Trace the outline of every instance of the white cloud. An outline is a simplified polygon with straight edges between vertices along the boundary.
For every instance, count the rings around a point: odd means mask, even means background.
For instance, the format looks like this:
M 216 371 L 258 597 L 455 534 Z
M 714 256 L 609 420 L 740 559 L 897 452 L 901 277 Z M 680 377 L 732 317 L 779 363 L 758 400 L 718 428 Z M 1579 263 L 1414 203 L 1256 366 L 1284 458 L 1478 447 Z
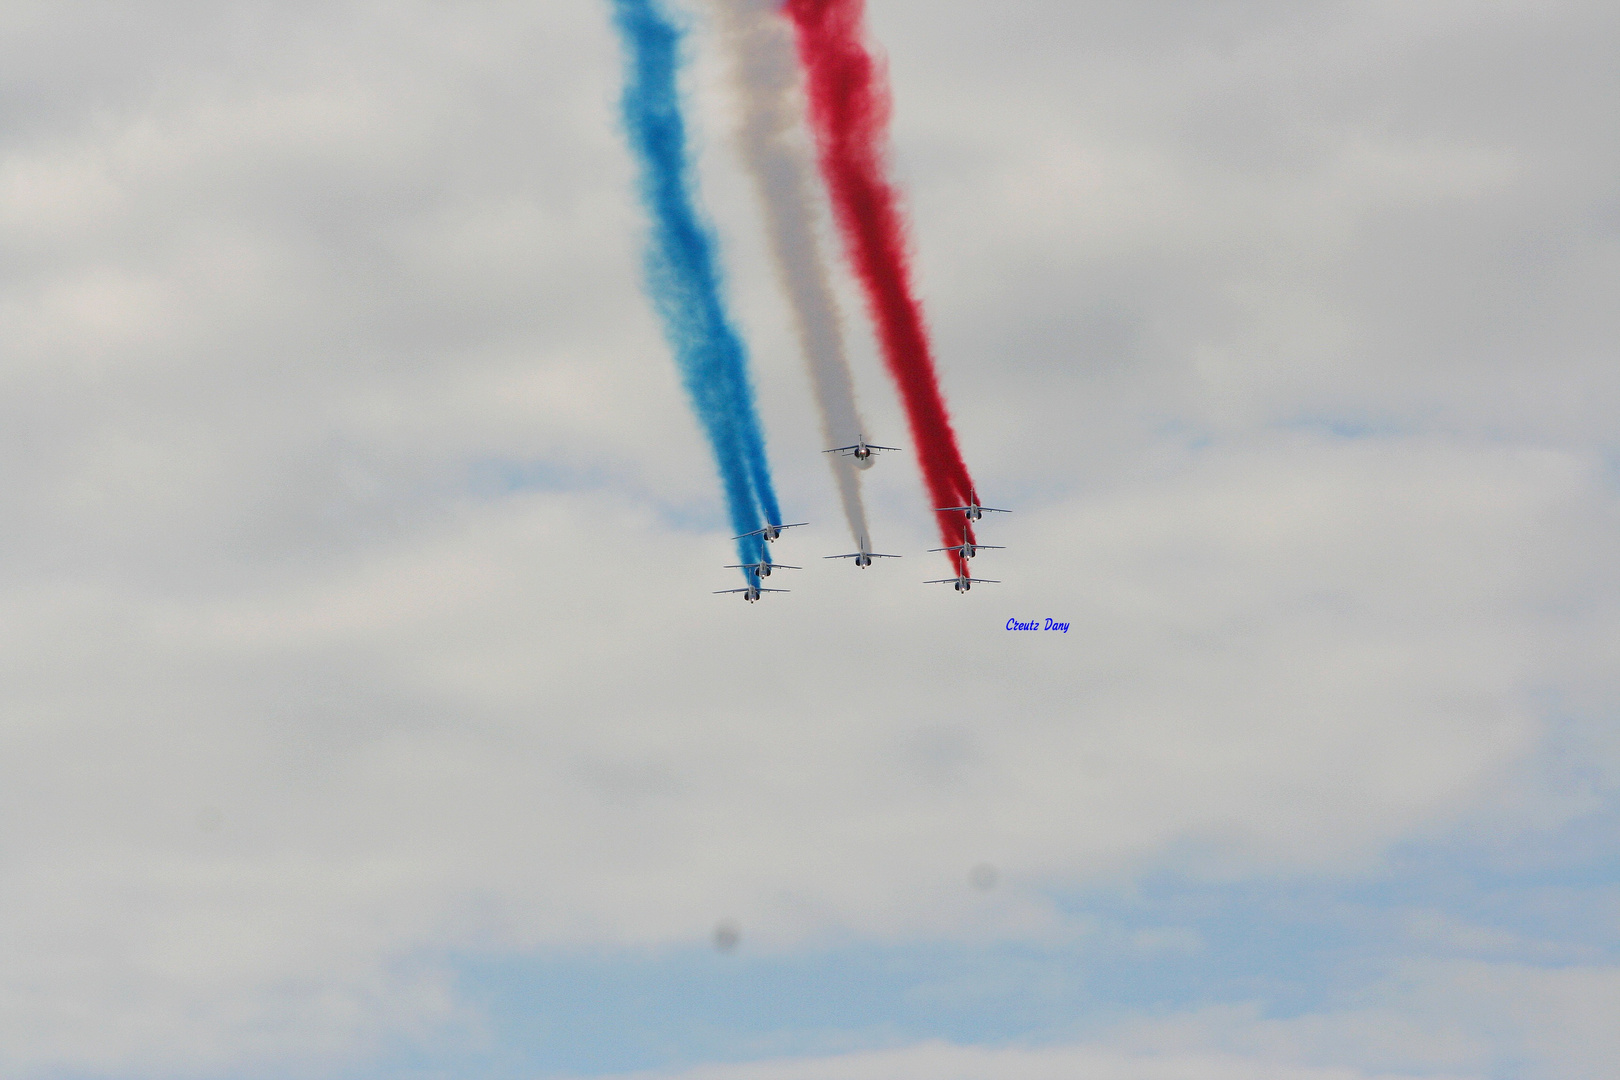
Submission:
M 676 536 L 598 496 L 535 495 L 461 507 L 440 529 L 298 585 L 277 581 L 196 599 L 58 585 L 17 611 L 41 637 L 13 643 L 13 695 L 52 712 L 11 729 L 7 890 L 29 931 L 11 942 L 6 963 L 32 1007 L 15 1007 L 16 1042 L 53 1061 L 59 1044 L 33 1040 L 64 1002 L 133 981 L 146 1001 L 234 1001 L 228 1019 L 209 1013 L 195 1031 L 284 1029 L 294 1049 L 319 1034 L 278 1011 L 287 979 L 389 1009 L 403 1006 L 372 985 L 416 949 L 700 940 L 720 913 L 739 917 L 754 948 L 777 949 L 830 932 L 1042 938 L 1068 934 L 1042 893 L 1192 842 L 1218 867 L 1347 869 L 1385 844 L 1466 812 L 1533 746 L 1539 721 L 1524 695 L 1548 669 L 1540 647 L 1578 650 L 1585 624 L 1536 610 L 1588 574 L 1564 561 L 1580 530 L 1546 525 L 1591 497 L 1589 482 L 1557 455 L 1400 451 L 1297 441 L 1291 453 L 1236 454 L 1023 525 L 1011 582 L 1019 581 L 992 610 L 944 592 L 920 621 L 910 579 L 809 570 L 788 604 L 751 610 L 698 597 L 670 606 L 717 545 L 712 537 Z M 1069 634 L 1010 634 L 999 621 L 1052 612 L 1074 620 Z M 994 894 L 967 888 L 967 868 L 988 858 L 1003 874 Z M 616 604 L 627 568 L 652 600 Z M 370 1008 L 346 1005 L 344 1025 L 382 1023 Z M 150 1024 L 151 1046 L 175 1044 L 173 1025 Z M 215 833 L 195 824 L 210 806 L 224 815 Z M 837 639 L 849 627 L 892 644 Z M 1508 555 L 1528 547 L 1546 554 L 1528 565 Z M 46 959 L 68 971 L 39 982 Z
M 618 57 L 599 5 L 144 5 L 141 19 L 46 5 L 6 11 L 0 187 L 0 666 L 0 1072 L 151 1074 L 360 1058 L 392 1035 L 472 1025 L 432 954 L 702 941 L 720 916 L 740 919 L 749 948 L 784 951 L 836 937 L 1052 941 L 1087 932 L 1051 899 L 1105 875 L 1170 864 L 1194 874 L 1359 873 L 1394 842 L 1441 832 L 1472 815 L 1555 823 L 1608 796 L 1613 752 L 1580 805 L 1537 787 L 1548 687 L 1598 716 L 1615 700 L 1618 519 L 1606 472 L 1613 236 L 1592 164 L 1613 149 L 1603 101 L 1581 96 L 1550 126 L 1409 88 L 1434 57 L 1490 55 L 1529 25 L 1550 59 L 1564 43 L 1577 87 L 1601 13 L 1345 7 L 1311 19 L 1282 4 L 1153 27 L 1125 9 L 1054 5 L 1005 39 L 960 33 L 977 6 L 874 5 L 895 57 L 900 145 L 952 404 L 982 483 L 1019 512 L 986 528 L 998 588 L 929 592 L 925 505 L 904 459 L 867 474 L 882 545 L 908 558 L 860 573 L 820 562 L 841 545 L 831 528 L 784 540 L 794 593 L 753 609 L 706 593 L 729 585 L 711 470 L 637 285 L 636 213 L 612 112 Z M 786 500 L 816 521 L 836 519 L 805 394 L 738 185 L 714 187 Z M 1111 1049 L 999 1051 L 937 1046 L 825 1066 L 1008 1075 L 1365 1077 L 1331 1060 L 1138 1056 Z M 1573 995 L 1582 974 L 1425 967 L 1431 1004 L 1455 984 L 1472 1017 L 1527 1014 L 1523 985 Z M 1433 344 L 1483 307 L 1512 341 Z M 904 430 L 875 365 L 860 373 L 868 411 L 891 432 Z M 1199 938 L 1176 927 L 1143 932 L 1142 948 L 1196 954 Z M 1557 218 L 1572 231 L 1531 260 L 1512 248 Z M 1006 632 L 1013 616 L 1067 620 L 1068 634 Z M 1491 84 L 1459 59 L 1447 88 Z M 994 891 L 966 884 L 981 862 L 1000 872 Z M 1490 225 L 1490 258 L 1458 239 Z M 982 66 L 925 62 L 983 48 Z M 1369 438 L 1330 433 L 1370 414 Z

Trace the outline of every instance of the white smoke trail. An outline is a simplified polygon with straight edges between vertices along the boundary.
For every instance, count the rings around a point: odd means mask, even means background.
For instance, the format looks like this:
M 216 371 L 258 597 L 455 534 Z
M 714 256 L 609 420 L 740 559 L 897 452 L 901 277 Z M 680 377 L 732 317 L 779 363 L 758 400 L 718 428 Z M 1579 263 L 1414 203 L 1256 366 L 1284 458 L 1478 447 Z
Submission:
M 731 75 L 742 111 L 736 138 L 745 167 L 752 175 L 764 206 L 769 244 L 777 272 L 790 303 L 828 447 L 850 445 L 865 433 L 856 405 L 851 374 L 844 349 L 842 322 L 831 285 L 817 230 L 815 171 L 798 122 L 803 113 L 791 25 L 776 12 L 781 0 L 709 0 L 729 54 Z M 829 455 L 849 527 L 858 545 L 869 540 L 858 467 L 869 467 L 872 461 Z

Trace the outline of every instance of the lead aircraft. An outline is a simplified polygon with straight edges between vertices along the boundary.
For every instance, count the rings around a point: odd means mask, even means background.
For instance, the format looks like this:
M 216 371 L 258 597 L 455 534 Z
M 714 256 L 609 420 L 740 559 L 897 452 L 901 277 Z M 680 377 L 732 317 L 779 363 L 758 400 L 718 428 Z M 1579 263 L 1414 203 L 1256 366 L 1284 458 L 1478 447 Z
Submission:
M 951 583 L 959 593 L 969 592 L 973 583 L 1001 583 L 994 580 L 972 578 L 963 572 L 952 578 L 932 580 L 924 583 Z
M 823 451 L 825 453 L 832 453 L 853 457 L 862 464 L 867 464 L 874 451 L 897 451 L 901 448 L 888 447 L 865 443 L 863 435 L 858 437 L 857 443 L 850 446 L 835 448 Z
M 855 560 L 855 565 L 859 568 L 864 568 L 871 565 L 873 557 L 894 558 L 901 556 L 871 552 L 869 548 L 869 540 L 863 536 L 860 542 L 858 551 L 854 553 L 823 557 L 829 559 L 837 559 L 850 558 Z
M 742 593 L 746 601 L 751 603 L 756 602 L 760 599 L 762 593 L 770 592 L 779 593 L 787 592 L 791 590 L 771 589 L 763 588 L 757 585 L 750 585 L 746 588 L 727 590 L 715 590 L 715 595 Z

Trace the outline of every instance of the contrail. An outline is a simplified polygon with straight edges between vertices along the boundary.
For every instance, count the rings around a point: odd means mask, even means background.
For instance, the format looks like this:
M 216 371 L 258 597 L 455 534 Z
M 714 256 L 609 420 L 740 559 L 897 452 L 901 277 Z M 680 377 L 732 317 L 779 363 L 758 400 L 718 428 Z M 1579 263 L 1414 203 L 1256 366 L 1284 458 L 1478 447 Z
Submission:
M 742 112 L 736 138 L 743 162 L 753 179 L 764 208 L 769 245 L 778 277 L 792 308 L 795 327 L 818 408 L 824 442 L 827 447 L 850 445 L 867 432 L 859 414 L 844 346 L 842 323 L 818 235 L 813 164 L 798 136 L 802 105 L 790 26 L 780 17 L 778 0 L 710 0 L 729 54 L 731 74 Z M 870 466 L 871 461 L 831 454 L 829 461 L 853 539 L 864 549 L 869 537 L 858 468 Z
M 639 166 L 639 187 L 652 224 L 645 261 L 647 290 L 660 314 L 685 387 L 713 450 L 735 531 L 741 535 L 782 521 L 771 480 L 748 372 L 746 350 L 725 308 L 714 233 L 697 207 L 677 82 L 682 32 L 654 0 L 611 0 L 614 20 L 626 47 L 626 82 L 621 101 L 624 124 Z M 739 562 L 746 565 L 765 559 L 764 541 L 755 536 L 738 540 Z M 753 570 L 743 570 L 750 584 L 759 584 Z
M 884 73 L 864 44 L 863 0 L 784 0 L 783 9 L 796 27 L 799 58 L 806 74 L 810 120 L 816 136 L 820 166 L 849 259 L 866 296 L 886 364 L 899 388 L 925 480 L 936 507 L 961 505 L 974 495 L 974 485 L 959 451 L 937 377 L 921 305 L 913 289 L 906 245 L 906 223 L 884 165 L 891 100 Z M 936 514 L 945 545 L 960 544 L 963 521 L 958 514 Z M 966 570 L 959 553 L 951 558 L 959 573 Z

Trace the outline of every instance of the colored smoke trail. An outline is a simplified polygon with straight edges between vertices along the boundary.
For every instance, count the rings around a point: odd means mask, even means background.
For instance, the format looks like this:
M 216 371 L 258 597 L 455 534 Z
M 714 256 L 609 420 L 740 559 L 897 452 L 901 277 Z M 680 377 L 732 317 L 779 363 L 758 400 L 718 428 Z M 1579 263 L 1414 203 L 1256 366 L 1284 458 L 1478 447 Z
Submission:
M 802 107 L 790 26 L 778 16 L 779 0 L 711 0 L 729 53 L 732 79 L 743 112 L 736 137 L 743 161 L 763 202 L 771 255 L 794 316 L 795 327 L 817 404 L 825 447 L 848 446 L 867 433 L 857 410 L 852 378 L 845 352 L 842 323 L 818 235 L 813 165 L 798 136 Z M 852 538 L 863 547 L 869 536 L 857 464 L 852 457 L 828 455 Z
M 906 247 L 906 226 L 894 189 L 886 177 L 884 154 L 891 101 L 884 74 L 863 43 L 863 0 L 784 0 L 783 9 L 796 27 L 799 56 L 807 77 L 810 119 L 817 139 L 821 169 L 850 261 L 865 293 L 885 362 L 900 391 L 926 484 L 936 507 L 962 505 L 974 494 L 974 485 L 961 456 L 939 386 L 921 306 L 913 291 Z M 961 543 L 961 515 L 940 513 L 936 515 L 946 545 Z M 952 563 L 964 571 L 965 560 L 953 554 Z
M 640 167 L 640 192 L 652 223 L 646 260 L 646 287 L 657 309 L 695 411 L 710 442 L 725 491 L 734 531 L 740 535 L 782 521 L 772 485 L 747 367 L 746 350 L 725 309 L 714 235 L 697 208 L 677 82 L 682 32 L 654 0 L 612 0 L 614 19 L 626 48 L 626 82 L 620 106 L 629 140 Z M 754 536 L 737 541 L 741 564 L 749 564 L 765 558 L 765 542 Z M 755 574 L 743 571 L 750 584 L 758 584 Z

